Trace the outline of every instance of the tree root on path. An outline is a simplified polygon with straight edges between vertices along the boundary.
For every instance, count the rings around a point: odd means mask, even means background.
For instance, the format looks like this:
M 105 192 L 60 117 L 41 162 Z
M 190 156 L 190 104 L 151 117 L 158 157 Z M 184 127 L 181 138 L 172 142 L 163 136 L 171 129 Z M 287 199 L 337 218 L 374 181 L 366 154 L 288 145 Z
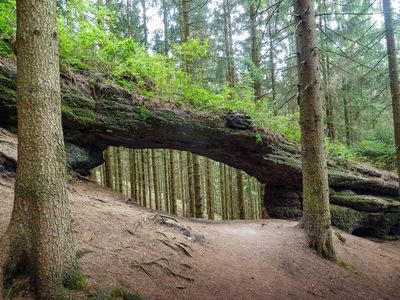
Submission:
M 184 275 L 178 273 L 174 271 L 169 268 L 170 263 L 168 259 L 164 257 L 162 257 L 154 260 L 141 263 L 137 263 L 136 261 L 130 266 L 133 268 L 138 268 L 148 275 L 148 276 L 152 277 L 152 274 L 147 270 L 146 270 L 145 266 L 150 266 L 155 265 L 159 267 L 164 270 L 165 273 L 171 276 L 180 278 L 191 282 L 194 281 L 194 278 L 188 277 Z M 167 265 L 163 265 L 161 262 L 165 261 Z

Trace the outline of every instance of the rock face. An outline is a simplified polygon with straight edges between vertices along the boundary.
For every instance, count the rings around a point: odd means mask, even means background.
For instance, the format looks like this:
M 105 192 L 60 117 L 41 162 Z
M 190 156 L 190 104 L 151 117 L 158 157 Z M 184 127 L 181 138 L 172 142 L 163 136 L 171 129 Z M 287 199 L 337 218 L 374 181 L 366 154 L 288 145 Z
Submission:
M 104 150 L 109 146 L 122 146 L 135 149 L 148 148 L 165 148 L 189 151 L 222 162 L 246 172 L 266 184 L 265 205 L 271 217 L 283 218 L 297 218 L 301 216 L 302 202 L 302 181 L 300 155 L 298 145 L 273 132 L 254 127 L 246 116 L 231 112 L 224 112 L 212 115 L 202 112 L 195 112 L 188 107 L 150 99 L 115 86 L 100 81 L 94 82 L 80 75 L 62 75 L 63 113 L 63 122 L 65 139 L 68 144 L 69 164 L 79 172 L 86 175 L 91 168 L 102 163 Z M 332 198 L 332 206 L 333 224 L 345 230 L 362 235 L 382 236 L 399 234 L 399 219 L 400 208 L 395 205 L 383 204 L 391 209 L 376 211 L 375 205 L 373 210 L 359 198 L 355 198 L 348 202 Z M 374 195 L 374 199 L 391 202 L 398 194 L 396 178 L 387 172 L 355 165 L 341 167 L 329 164 L 329 182 L 333 195 L 348 188 L 358 195 Z M 6 60 L 0 60 L 0 126 L 11 129 L 16 127 L 15 74 L 15 64 Z M 343 220 L 345 216 L 359 213 L 363 216 L 348 222 Z M 393 220 L 386 222 L 381 218 Z M 368 230 L 372 227 L 378 230 Z

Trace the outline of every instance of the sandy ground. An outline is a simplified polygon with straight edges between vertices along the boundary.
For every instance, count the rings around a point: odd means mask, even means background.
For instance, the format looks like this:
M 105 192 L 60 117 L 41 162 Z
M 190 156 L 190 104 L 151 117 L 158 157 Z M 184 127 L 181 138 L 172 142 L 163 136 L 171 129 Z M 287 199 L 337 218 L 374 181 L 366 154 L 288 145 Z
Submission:
M 187 220 L 172 217 L 163 213 L 138 207 L 116 192 L 90 183 L 77 182 L 69 186 L 74 222 L 74 228 L 80 266 L 91 286 L 104 288 L 121 287 L 138 291 L 151 299 L 400 299 L 400 242 L 376 242 L 339 232 L 346 240 L 344 244 L 334 235 L 337 255 L 347 264 L 345 268 L 319 258 L 306 246 L 304 233 L 295 222 L 279 220 L 241 221 L 222 222 Z M 0 178 L 0 234 L 4 231 L 12 210 L 13 179 Z

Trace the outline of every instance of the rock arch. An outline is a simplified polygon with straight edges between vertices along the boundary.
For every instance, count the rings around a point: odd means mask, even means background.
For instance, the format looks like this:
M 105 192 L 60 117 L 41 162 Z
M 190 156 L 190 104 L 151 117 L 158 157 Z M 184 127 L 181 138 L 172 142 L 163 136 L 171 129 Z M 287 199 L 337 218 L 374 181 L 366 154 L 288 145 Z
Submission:
M 301 214 L 302 202 L 302 182 L 300 153 L 298 145 L 273 132 L 253 127 L 248 119 L 244 116 L 227 111 L 214 113 L 193 110 L 185 105 L 149 99 L 100 80 L 94 82 L 80 75 L 62 75 L 63 102 L 62 107 L 64 132 L 71 165 L 82 174 L 86 174 L 89 170 L 103 161 L 102 152 L 109 146 L 122 146 L 135 149 L 148 148 L 165 148 L 189 151 L 224 163 L 244 171 L 266 184 L 265 205 L 273 217 L 297 217 Z M 329 163 L 329 184 L 332 192 L 331 203 L 341 206 L 336 211 L 332 210 L 333 220 L 337 216 L 336 225 L 348 231 L 361 230 L 359 224 L 368 222 L 368 226 L 383 226 L 388 228 L 384 234 L 400 234 L 400 203 L 390 198 L 398 195 L 396 178 L 387 172 L 355 165 L 342 167 Z M 16 126 L 15 84 L 15 64 L 6 60 L 0 60 L 0 125 L 7 128 Z M 383 221 L 390 217 L 390 222 Z

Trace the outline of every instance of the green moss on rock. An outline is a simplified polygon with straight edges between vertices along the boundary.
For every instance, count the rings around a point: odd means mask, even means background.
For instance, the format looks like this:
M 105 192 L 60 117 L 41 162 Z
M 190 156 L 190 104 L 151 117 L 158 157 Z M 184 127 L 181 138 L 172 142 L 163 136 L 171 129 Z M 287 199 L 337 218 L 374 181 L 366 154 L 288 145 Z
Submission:
M 333 205 L 330 205 L 332 226 L 333 225 L 347 232 L 352 233 L 355 229 L 359 227 L 359 225 L 363 218 L 364 217 L 362 213 L 357 211 L 350 208 L 335 205 L 331 204 Z

